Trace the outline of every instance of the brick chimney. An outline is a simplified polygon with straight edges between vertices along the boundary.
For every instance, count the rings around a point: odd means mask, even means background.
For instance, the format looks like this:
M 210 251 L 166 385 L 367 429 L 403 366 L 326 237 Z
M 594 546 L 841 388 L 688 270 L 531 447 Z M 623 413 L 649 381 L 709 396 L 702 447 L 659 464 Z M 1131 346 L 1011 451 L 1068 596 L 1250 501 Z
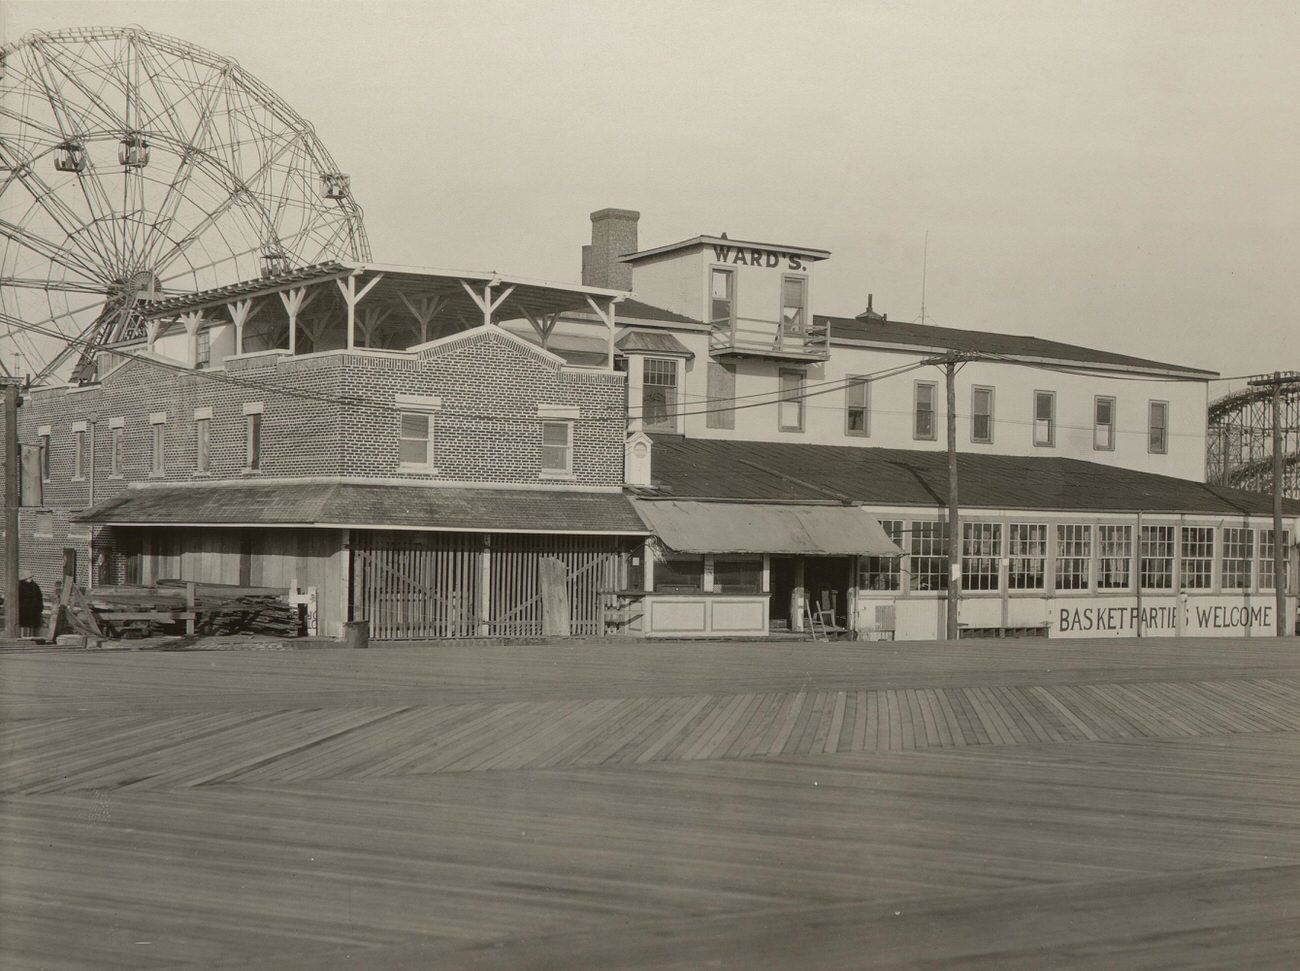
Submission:
M 617 262 L 617 258 L 637 251 L 639 212 L 623 209 L 607 208 L 591 213 L 592 231 L 592 243 L 582 247 L 582 272 L 581 281 L 584 285 L 626 290 L 632 290 L 633 271 L 631 265 Z

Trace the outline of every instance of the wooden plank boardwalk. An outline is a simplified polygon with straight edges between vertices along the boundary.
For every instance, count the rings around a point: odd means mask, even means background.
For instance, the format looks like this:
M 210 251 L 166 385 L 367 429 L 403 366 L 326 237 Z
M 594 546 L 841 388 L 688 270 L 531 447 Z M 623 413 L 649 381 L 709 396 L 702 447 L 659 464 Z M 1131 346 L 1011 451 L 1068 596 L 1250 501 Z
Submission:
M 521 968 L 1296 967 L 1300 955 L 1300 643 L 1242 642 L 999 643 L 984 645 L 672 645 L 165 654 L 36 654 L 0 657 L 0 968 Z

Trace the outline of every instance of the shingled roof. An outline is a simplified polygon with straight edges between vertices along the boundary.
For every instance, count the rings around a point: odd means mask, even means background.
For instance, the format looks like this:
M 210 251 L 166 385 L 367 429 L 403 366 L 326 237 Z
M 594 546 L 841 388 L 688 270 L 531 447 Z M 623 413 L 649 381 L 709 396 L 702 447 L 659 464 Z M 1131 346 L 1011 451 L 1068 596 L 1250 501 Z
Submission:
M 420 528 L 424 529 L 542 533 L 643 534 L 647 532 L 625 497 L 620 493 L 447 487 L 336 482 L 266 481 L 189 485 L 134 487 L 77 517 L 78 521 L 124 525 L 309 526 Z
M 1067 363 L 1171 372 L 1193 378 L 1208 379 L 1217 376 L 1217 372 L 1149 360 L 1030 336 L 1005 334 L 888 320 L 880 317 L 850 318 L 815 315 L 817 322 L 828 325 L 832 343 L 845 340 L 869 342 L 937 350 L 951 350 Z
M 937 507 L 946 504 L 948 479 L 947 457 L 944 451 L 694 439 L 671 436 L 653 436 L 652 480 L 664 493 L 677 498 L 720 498 L 757 501 L 835 500 L 887 506 Z M 1086 512 L 1145 512 L 1244 515 L 1271 515 L 1271 496 L 1066 458 L 958 454 L 960 505 L 966 508 L 999 508 Z M 1300 515 L 1300 499 L 1283 503 L 1288 516 Z

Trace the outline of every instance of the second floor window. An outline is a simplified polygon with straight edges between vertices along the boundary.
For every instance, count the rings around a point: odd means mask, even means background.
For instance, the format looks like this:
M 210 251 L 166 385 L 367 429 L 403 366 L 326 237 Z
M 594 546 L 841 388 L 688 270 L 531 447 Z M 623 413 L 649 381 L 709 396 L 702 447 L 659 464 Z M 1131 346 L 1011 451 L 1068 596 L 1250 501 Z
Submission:
M 77 429 L 74 433 L 73 479 L 85 479 L 88 464 L 86 460 L 86 443 L 87 437 L 85 429 Z
M 936 436 L 935 410 L 936 384 L 929 382 L 917 382 L 914 387 L 914 438 L 918 440 L 934 440 Z
M 711 276 L 711 296 L 710 323 L 730 326 L 734 320 L 735 274 L 731 269 L 713 268 Z
M 1094 442 L 1094 450 L 1113 450 L 1115 446 L 1115 397 L 1095 397 Z
M 151 455 L 150 472 L 154 475 L 162 475 L 165 470 L 165 423 L 160 421 L 151 422 Z
M 802 277 L 787 277 L 782 280 L 782 331 L 785 336 L 794 337 L 802 337 L 806 329 L 806 279 Z
M 1033 443 L 1037 446 L 1055 446 L 1055 394 L 1051 392 L 1036 391 L 1034 395 L 1034 434 Z
M 202 369 L 210 367 L 211 359 L 210 332 L 205 329 L 199 331 L 195 336 L 195 369 Z
M 850 436 L 865 437 L 869 435 L 869 381 L 864 378 L 850 377 L 845 388 L 846 417 L 845 422 L 845 433 Z
M 122 426 L 111 427 L 110 436 L 110 475 L 120 477 L 123 473 L 123 450 L 124 430 Z
M 735 372 L 732 366 L 710 360 L 707 367 L 707 389 L 708 397 L 705 427 L 735 429 Z
M 1168 403 L 1161 401 L 1151 401 L 1149 407 L 1149 452 L 1159 454 L 1167 453 L 1168 437 Z
M 417 468 L 427 468 L 433 464 L 433 422 L 431 414 L 420 412 L 401 412 L 399 432 L 399 464 L 406 467 Z
M 676 432 L 678 428 L 677 415 L 678 361 L 671 359 L 647 358 L 644 362 L 642 398 L 642 412 L 644 428 L 648 431 Z
M 260 459 L 262 428 L 262 416 L 260 412 L 246 414 L 246 457 L 245 468 L 249 470 L 260 470 Z
M 778 403 L 779 421 L 779 429 L 783 431 L 802 431 L 804 427 L 804 404 L 803 400 L 804 376 L 801 371 L 789 370 L 781 370 L 779 376 L 781 399 Z
M 572 436 L 573 426 L 571 421 L 542 421 L 541 472 L 554 475 L 566 475 L 572 472 L 573 447 Z
M 208 473 L 210 469 L 210 426 L 211 420 L 207 418 L 197 418 L 195 422 L 195 451 L 196 473 Z
M 973 387 L 972 392 L 972 416 L 971 439 L 972 443 L 991 443 L 993 439 L 992 425 L 993 417 L 993 405 L 994 393 L 992 388 L 984 387 Z

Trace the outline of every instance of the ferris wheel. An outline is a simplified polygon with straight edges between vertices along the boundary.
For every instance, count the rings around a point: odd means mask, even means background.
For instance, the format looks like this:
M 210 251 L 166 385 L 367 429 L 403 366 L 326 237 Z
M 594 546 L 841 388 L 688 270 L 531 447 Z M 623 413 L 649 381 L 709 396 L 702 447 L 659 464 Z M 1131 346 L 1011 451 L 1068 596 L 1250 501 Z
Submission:
M 30 34 L 0 49 L 0 373 L 86 376 L 91 350 L 131 335 L 139 302 L 277 274 L 330 259 L 369 260 L 369 243 L 348 182 L 308 122 L 234 61 L 177 39 L 131 27 L 72 29 Z

